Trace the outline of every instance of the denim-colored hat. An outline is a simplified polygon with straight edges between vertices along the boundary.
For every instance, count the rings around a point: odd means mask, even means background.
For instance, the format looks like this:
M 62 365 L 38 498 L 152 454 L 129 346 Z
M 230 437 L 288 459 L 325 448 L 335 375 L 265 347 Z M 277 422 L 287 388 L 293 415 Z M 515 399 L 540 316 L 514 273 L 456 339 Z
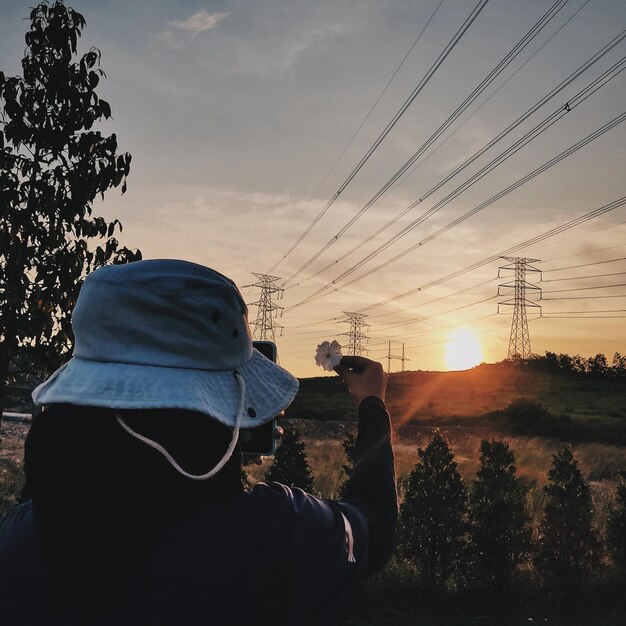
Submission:
M 75 344 L 73 358 L 33 391 L 33 402 L 43 405 L 61 403 L 117 408 L 118 420 L 131 434 L 145 440 L 126 425 L 121 415 L 123 409 L 186 409 L 206 414 L 236 430 L 231 447 L 235 445 L 239 428 L 253 428 L 273 418 L 291 403 L 298 389 L 297 379 L 253 348 L 247 317 L 247 308 L 234 282 L 210 268 L 180 260 L 148 260 L 101 268 L 89 275 L 82 288 L 72 316 Z

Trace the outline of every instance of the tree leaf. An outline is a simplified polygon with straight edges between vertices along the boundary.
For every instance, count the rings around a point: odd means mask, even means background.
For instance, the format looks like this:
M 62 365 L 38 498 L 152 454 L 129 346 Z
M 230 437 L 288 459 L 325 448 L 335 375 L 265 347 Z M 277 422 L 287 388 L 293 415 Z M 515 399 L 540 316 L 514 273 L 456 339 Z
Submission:
M 108 102 L 105 101 L 101 99 L 99 102 L 99 107 L 101 115 L 102 115 L 107 119 L 111 117 L 111 108 Z

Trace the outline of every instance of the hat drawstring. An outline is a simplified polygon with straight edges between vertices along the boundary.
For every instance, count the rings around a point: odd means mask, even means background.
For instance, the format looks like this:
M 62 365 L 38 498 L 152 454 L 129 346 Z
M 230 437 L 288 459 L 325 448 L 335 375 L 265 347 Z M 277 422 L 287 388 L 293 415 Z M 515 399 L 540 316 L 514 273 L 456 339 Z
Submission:
M 234 375 L 238 382 L 240 387 L 240 394 L 239 403 L 236 416 L 232 439 L 226 452 L 222 458 L 213 469 L 206 473 L 201 475 L 195 475 L 187 472 L 181 467 L 167 450 L 158 443 L 138 433 L 128 426 L 122 417 L 119 411 L 115 411 L 116 419 L 125 430 L 134 437 L 160 452 L 178 472 L 188 478 L 199 481 L 209 479 L 220 471 L 228 461 L 233 453 L 239 437 L 239 433 L 245 399 L 245 382 L 239 371 L 235 370 Z

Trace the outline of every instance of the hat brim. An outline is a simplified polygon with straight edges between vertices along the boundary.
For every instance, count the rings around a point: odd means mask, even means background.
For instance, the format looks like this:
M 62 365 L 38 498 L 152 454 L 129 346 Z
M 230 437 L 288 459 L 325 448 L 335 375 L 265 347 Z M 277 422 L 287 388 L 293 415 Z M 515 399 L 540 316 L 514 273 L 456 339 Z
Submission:
M 124 409 L 151 409 L 160 408 L 192 410 L 206 414 L 228 426 L 234 427 L 240 395 L 240 387 L 233 370 L 212 371 L 93 361 L 74 357 L 32 392 L 34 403 L 41 405 L 64 403 Z M 245 383 L 245 398 L 241 428 L 254 428 L 274 418 L 292 402 L 298 390 L 299 383 L 295 377 L 254 349 L 251 359 L 237 369 Z

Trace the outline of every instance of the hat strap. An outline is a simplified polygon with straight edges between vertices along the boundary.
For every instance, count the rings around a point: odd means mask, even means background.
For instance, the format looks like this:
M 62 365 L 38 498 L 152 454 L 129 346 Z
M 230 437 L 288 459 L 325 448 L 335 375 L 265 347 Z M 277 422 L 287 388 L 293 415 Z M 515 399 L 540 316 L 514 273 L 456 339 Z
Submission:
M 233 434 L 230 444 L 224 455 L 214 468 L 202 475 L 196 475 L 185 471 L 165 448 L 155 441 L 136 432 L 124 421 L 119 411 L 115 411 L 116 419 L 125 430 L 134 437 L 160 452 L 177 471 L 184 476 L 193 480 L 202 481 L 210 478 L 219 472 L 229 460 L 233 453 L 238 440 L 245 399 L 245 382 L 239 371 L 235 370 L 234 375 L 239 384 L 240 390 L 240 395 Z

